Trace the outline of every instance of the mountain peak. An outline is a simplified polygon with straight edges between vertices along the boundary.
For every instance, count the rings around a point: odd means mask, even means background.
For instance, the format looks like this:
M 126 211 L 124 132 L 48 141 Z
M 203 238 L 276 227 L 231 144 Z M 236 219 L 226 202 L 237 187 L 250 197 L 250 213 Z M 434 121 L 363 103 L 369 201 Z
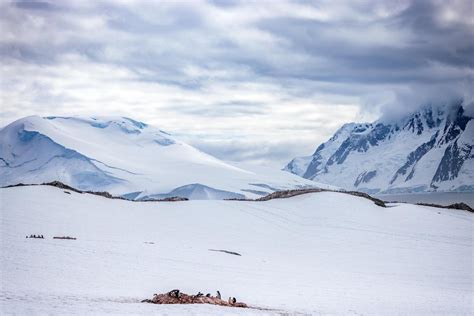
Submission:
M 132 133 L 139 134 L 141 130 L 147 127 L 148 125 L 142 122 L 137 121 L 127 117 L 113 116 L 84 117 L 80 116 L 64 117 L 66 116 L 49 116 L 43 118 L 45 119 L 55 121 L 67 120 L 69 121 L 88 124 L 93 127 L 103 129 L 111 127 L 112 128 L 116 127 L 126 133 Z
M 474 170 L 473 166 L 474 128 L 471 117 L 465 114 L 464 103 L 458 101 L 441 105 L 426 105 L 407 115 L 394 119 L 383 118 L 372 123 L 345 123 L 329 140 L 318 147 L 312 156 L 293 159 L 284 170 L 297 174 L 306 178 L 339 186 L 348 189 L 365 191 L 370 193 L 390 192 L 425 191 L 431 190 L 446 191 L 466 190 L 474 192 Z

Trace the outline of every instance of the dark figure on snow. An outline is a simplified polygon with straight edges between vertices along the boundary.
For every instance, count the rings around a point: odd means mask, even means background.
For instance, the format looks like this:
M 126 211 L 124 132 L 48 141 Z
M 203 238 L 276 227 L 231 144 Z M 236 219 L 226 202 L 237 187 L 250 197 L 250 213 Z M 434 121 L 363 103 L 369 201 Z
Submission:
M 236 303 L 236 299 L 234 296 L 232 299 L 232 303 L 235 304 Z
M 196 296 L 197 297 L 199 297 L 203 296 L 203 293 L 199 292 L 198 293 Z
M 180 297 L 180 293 L 179 289 L 176 289 L 171 291 L 167 294 L 171 297 L 175 297 L 178 298 Z
M 217 298 L 220 299 L 221 299 L 221 294 L 217 289 Z
M 211 297 L 211 295 L 212 294 L 208 293 L 207 292 L 206 297 L 210 298 L 208 297 Z

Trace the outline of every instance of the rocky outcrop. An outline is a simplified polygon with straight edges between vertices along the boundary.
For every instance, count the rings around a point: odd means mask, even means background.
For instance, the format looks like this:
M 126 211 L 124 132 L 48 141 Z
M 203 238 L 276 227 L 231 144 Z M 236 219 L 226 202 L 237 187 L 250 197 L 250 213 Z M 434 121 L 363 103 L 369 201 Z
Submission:
M 461 202 L 462 203 L 456 203 L 448 205 L 445 206 L 436 204 L 428 203 L 417 203 L 417 205 L 427 206 L 432 207 L 441 208 L 452 209 L 463 210 L 471 212 L 474 212 L 474 211 L 470 206 L 466 204 Z
M 223 300 L 218 297 L 210 296 L 210 294 L 206 295 L 206 296 L 201 293 L 194 295 L 190 295 L 182 293 L 178 290 L 173 290 L 164 294 L 154 294 L 153 299 L 146 299 L 142 301 L 143 303 L 162 304 L 207 304 L 223 306 L 247 308 L 247 304 L 241 302 L 237 302 L 235 298 L 231 298 L 227 301 Z
M 363 192 L 354 191 L 332 190 L 316 188 L 309 188 L 307 189 L 300 189 L 280 191 L 274 192 L 268 195 L 261 198 L 254 200 L 257 201 L 266 201 L 274 199 L 284 198 L 288 198 L 299 195 L 311 193 L 326 192 L 334 192 L 343 194 L 347 194 L 368 199 L 375 203 L 377 205 L 382 207 L 386 207 L 385 203 L 382 200 L 375 198 L 368 194 Z
M 65 190 L 67 190 L 81 194 L 89 194 L 96 195 L 111 199 L 115 199 L 132 201 L 137 202 L 168 202 L 185 201 L 189 200 L 187 198 L 176 196 L 167 197 L 162 199 L 157 199 L 135 200 L 127 199 L 121 196 L 115 196 L 105 191 L 85 191 L 74 188 L 59 181 L 53 181 L 48 183 L 36 184 L 25 184 L 21 183 L 13 185 L 4 186 L 3 188 L 17 187 L 24 186 L 35 186 L 39 185 L 56 187 Z M 70 194 L 70 192 L 65 191 L 65 193 Z

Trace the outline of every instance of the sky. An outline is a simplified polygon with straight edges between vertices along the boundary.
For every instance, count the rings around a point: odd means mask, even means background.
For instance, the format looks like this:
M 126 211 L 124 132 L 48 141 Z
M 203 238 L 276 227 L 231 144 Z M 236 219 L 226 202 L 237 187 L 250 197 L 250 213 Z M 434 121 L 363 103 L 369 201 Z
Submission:
M 381 116 L 408 112 L 427 102 L 437 102 L 454 97 L 472 101 L 474 69 L 474 22 L 473 1 L 405 1 L 240 1 L 234 0 L 194 1 L 12 1 L 0 0 L 0 85 L 1 91 L 0 126 L 27 115 L 114 115 L 125 116 L 158 126 L 206 152 L 228 161 L 281 167 L 293 157 L 311 154 L 320 143 L 327 140 L 343 123 L 372 121 Z

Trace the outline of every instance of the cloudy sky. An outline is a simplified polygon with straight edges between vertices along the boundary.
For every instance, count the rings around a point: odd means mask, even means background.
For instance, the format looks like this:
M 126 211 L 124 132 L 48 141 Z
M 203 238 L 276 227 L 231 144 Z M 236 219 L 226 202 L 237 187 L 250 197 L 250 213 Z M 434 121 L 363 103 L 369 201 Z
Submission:
M 472 1 L 395 1 L 223 1 L 78 1 L 0 1 L 1 108 L 0 121 L 1 126 L 25 115 L 123 115 L 159 126 L 204 150 L 226 160 L 269 164 L 280 166 L 294 156 L 309 154 L 342 124 L 351 121 L 371 121 L 383 114 L 408 111 L 422 103 L 458 96 L 473 99 L 474 15 Z

